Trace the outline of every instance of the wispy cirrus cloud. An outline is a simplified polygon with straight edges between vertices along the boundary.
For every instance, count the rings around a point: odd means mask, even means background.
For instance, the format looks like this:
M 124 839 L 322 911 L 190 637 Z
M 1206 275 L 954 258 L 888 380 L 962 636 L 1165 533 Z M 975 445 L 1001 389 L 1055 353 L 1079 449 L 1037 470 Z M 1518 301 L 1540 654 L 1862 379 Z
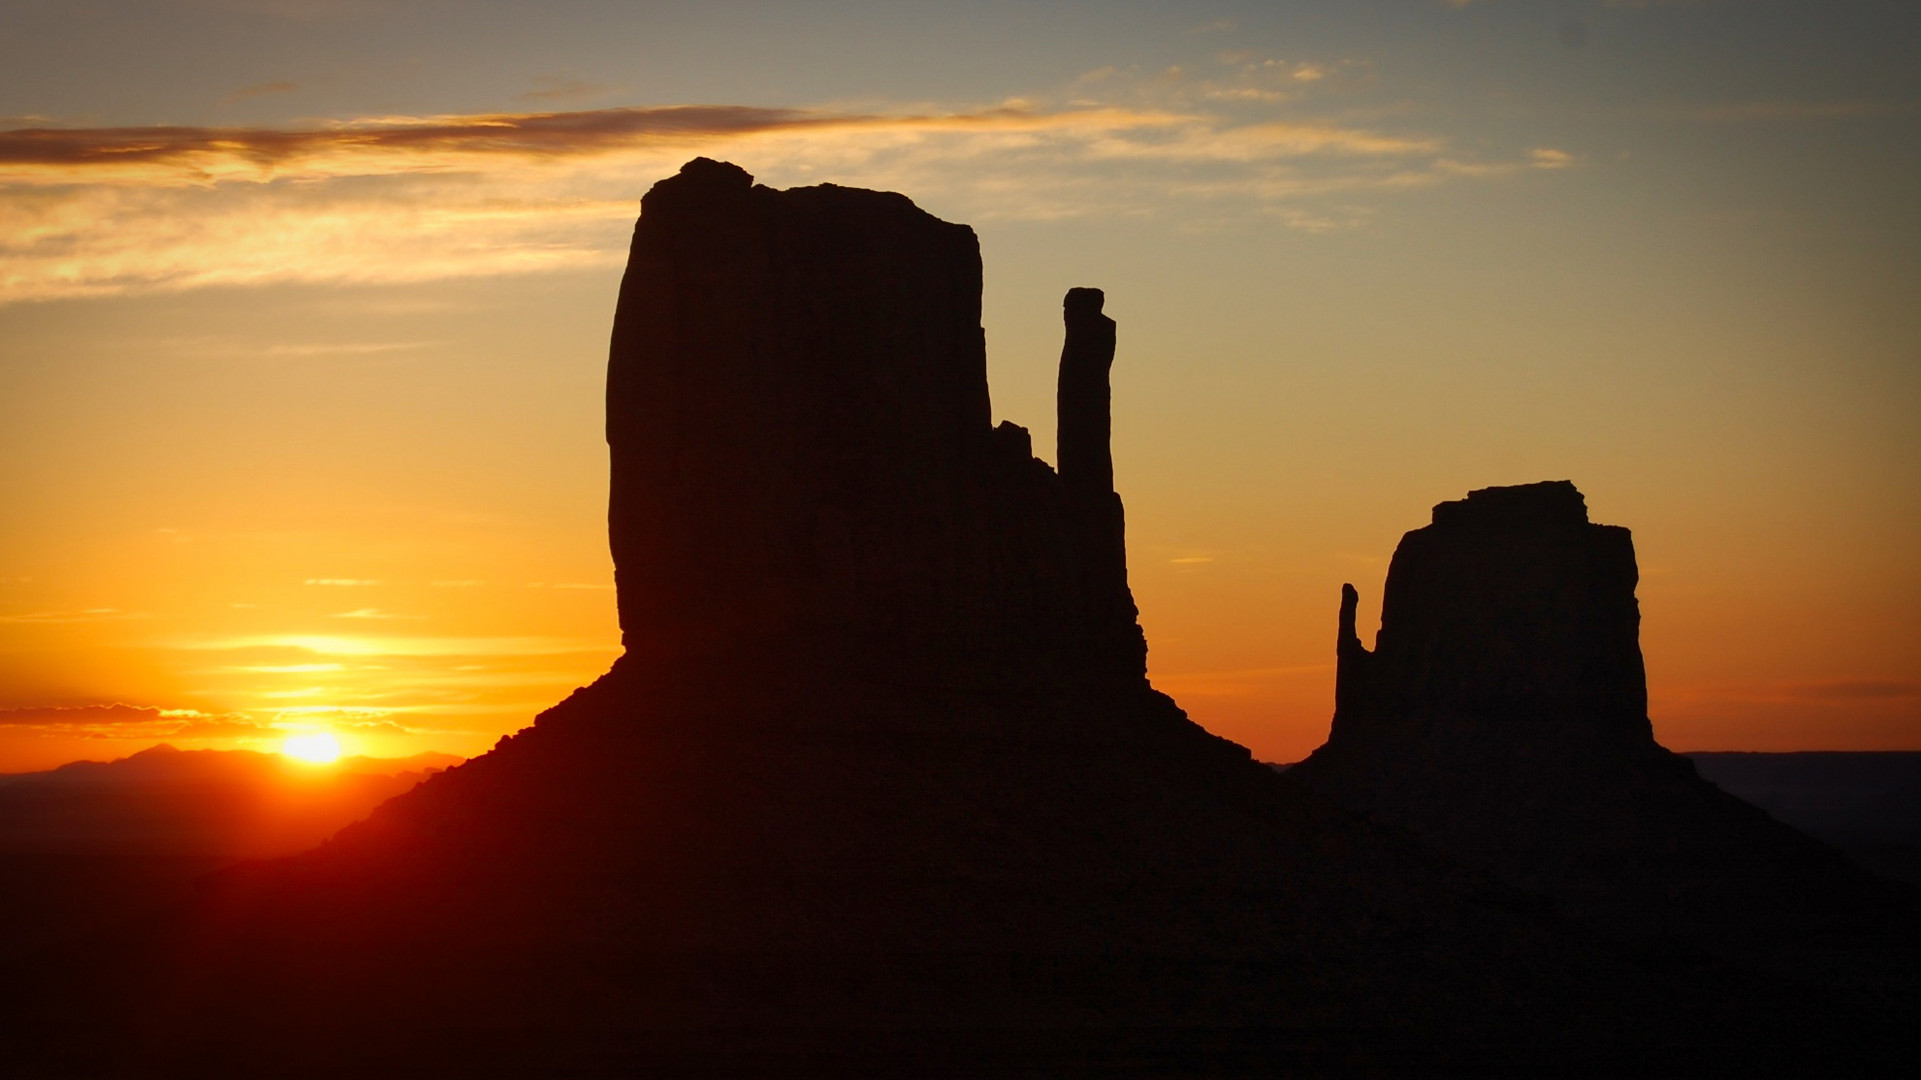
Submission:
M 147 618 L 146 613 L 128 612 L 113 608 L 95 608 L 72 611 L 40 611 L 6 615 L 0 615 L 0 623 L 33 624 L 53 624 L 88 623 Z
M 1921 698 L 1921 681 L 1909 679 L 1839 679 L 1807 683 L 1790 684 L 1778 687 L 1776 693 L 1793 699 L 1827 701 L 1873 699 L 1910 699 Z
M 350 636 L 311 634 L 273 634 L 189 639 L 166 643 L 167 648 L 194 651 L 283 650 L 318 656 L 339 657 L 513 657 L 588 655 L 600 658 L 599 662 L 620 652 L 619 645 L 596 639 L 524 636 L 474 637 Z
M 550 77 L 539 78 L 535 87 L 517 96 L 519 100 L 540 103 L 556 103 L 589 99 L 603 95 L 611 89 L 604 85 L 581 80 Z
M 227 95 L 224 100 L 230 103 L 248 100 L 265 96 L 295 92 L 299 88 L 297 83 L 284 80 L 277 80 L 243 87 Z
M 546 165 L 665 145 L 678 151 L 729 138 L 807 133 L 843 140 L 867 137 L 875 147 L 900 139 L 998 137 L 1001 149 L 1035 148 L 1042 139 L 1099 159 L 1161 159 L 1190 162 L 1270 160 L 1314 155 L 1399 156 L 1437 153 L 1443 144 L 1437 138 L 1396 136 L 1325 122 L 1232 123 L 1196 112 L 1095 106 L 1047 112 L 1016 105 L 973 112 L 896 115 L 859 115 L 719 106 L 428 117 L 381 117 L 309 129 L 163 127 L 127 128 L 28 128 L 0 133 L 0 183 L 66 186 L 77 183 L 185 185 L 407 175 L 513 164 Z
M 1047 108 L 1020 101 L 967 110 L 911 109 L 885 112 L 740 106 L 672 106 L 417 117 L 371 117 L 299 127 L 28 127 L 0 133 L 0 299 L 24 300 L 272 282 L 379 283 L 615 266 L 624 252 L 638 193 L 693 155 L 725 156 L 778 185 L 827 181 L 912 191 L 935 211 L 972 220 L 1185 213 L 1204 203 L 1212 220 L 1227 206 L 1315 230 L 1366 220 L 1351 208 L 1307 205 L 1334 194 L 1393 191 L 1567 165 L 1573 158 L 1554 150 L 1516 151 L 1506 157 L 1465 154 L 1431 132 L 1380 129 L 1307 114 L 1278 116 L 1260 100 L 1200 107 L 1177 94 L 1160 103 Z M 1292 81 L 1297 65 L 1249 64 L 1237 78 Z
M 1156 672 L 1153 677 L 1156 685 L 1184 697 L 1214 698 L 1219 697 L 1243 697 L 1257 695 L 1277 682 L 1317 676 L 1330 670 L 1333 665 L 1317 664 L 1300 666 L 1253 668 L 1200 672 Z
M 342 634 L 338 635 L 274 635 L 191 639 L 168 646 L 183 653 L 183 670 L 194 676 L 201 692 L 256 723 L 280 726 L 326 724 L 340 730 L 345 721 L 402 723 L 409 731 L 467 732 L 497 730 L 501 723 L 524 723 L 577 686 L 598 677 L 621 649 L 613 640 L 523 637 L 456 638 Z
M 1888 118 L 1911 114 L 1921 110 L 1921 103 L 1906 101 L 1865 99 L 1818 101 L 1797 101 L 1776 99 L 1732 102 L 1667 108 L 1656 114 L 1685 121 L 1716 124 L 1737 123 L 1804 122 Z
M 1721 684 L 1675 685 L 1660 687 L 1666 695 L 1680 701 L 1728 701 L 1827 704 L 1880 701 L 1897 702 L 1921 700 L 1921 679 L 1861 677 L 1801 682 L 1760 682 L 1745 684 Z

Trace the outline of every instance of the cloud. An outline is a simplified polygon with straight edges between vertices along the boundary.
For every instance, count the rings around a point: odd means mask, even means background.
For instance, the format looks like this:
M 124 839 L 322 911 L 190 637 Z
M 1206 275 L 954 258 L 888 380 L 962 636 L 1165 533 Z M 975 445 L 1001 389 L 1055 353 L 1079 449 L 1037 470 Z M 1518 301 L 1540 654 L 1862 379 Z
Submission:
M 1276 682 L 1318 676 L 1333 669 L 1331 663 L 1295 666 L 1237 669 L 1223 671 L 1154 673 L 1153 680 L 1157 688 L 1181 697 L 1244 697 L 1262 693 Z
M 251 15 L 266 16 L 296 21 L 318 21 L 373 13 L 390 5 L 382 0 L 189 0 L 199 6 Z
M 283 634 L 197 639 L 175 642 L 168 647 L 196 651 L 281 650 L 325 656 L 366 657 L 431 657 L 435 656 L 494 657 L 560 656 L 580 654 L 608 655 L 620 653 L 619 645 L 596 639 L 522 636 L 482 637 L 387 637 Z
M 677 106 L 673 107 L 424 117 L 377 117 L 304 129 L 167 126 L 127 128 L 25 128 L 0 133 L 0 183 L 64 183 L 120 179 L 151 183 L 197 184 L 229 180 L 307 179 L 447 170 L 475 165 L 475 159 L 594 154 L 652 139 L 677 141 L 835 123 L 837 118 L 795 110 L 729 106 Z
M 172 647 L 192 651 L 168 665 L 197 680 L 195 685 L 233 709 L 283 726 L 319 723 L 392 721 L 412 728 L 488 730 L 500 723 L 524 723 L 567 692 L 599 676 L 620 650 L 617 638 L 447 638 L 344 634 L 330 637 L 276 636 L 189 639 Z M 362 622 L 359 627 L 386 629 L 410 624 Z
M 1271 161 L 1325 154 L 1383 158 L 1410 157 L 1438 153 L 1443 143 L 1433 138 L 1392 136 L 1330 125 L 1276 122 L 1242 125 L 1223 130 L 1196 129 L 1184 127 L 1159 138 L 1141 138 L 1133 132 L 1121 131 L 1090 138 L 1087 152 L 1098 159 L 1161 159 L 1191 164 L 1221 162 L 1250 162 Z
M 1682 701 L 1733 701 L 1840 705 L 1846 703 L 1883 701 L 1894 702 L 1921 699 L 1921 681 L 1903 678 L 1841 678 L 1792 683 L 1698 684 L 1674 684 L 1658 687 L 1663 695 Z
M 1765 100 L 1690 107 L 1668 111 L 1668 115 L 1684 120 L 1707 123 L 1790 122 L 1894 117 L 1921 111 L 1921 103 L 1879 100 L 1859 100 L 1816 102 L 1801 102 L 1781 100 Z
M 1842 679 L 1790 685 L 1779 688 L 1782 696 L 1799 699 L 1816 700 L 1902 699 L 1921 697 L 1921 681 L 1897 679 Z
M 183 739 L 206 739 L 259 738 L 274 734 L 270 729 L 243 719 L 216 719 L 191 721 L 166 734 L 166 738 Z
M 228 102 L 236 102 L 264 96 L 295 92 L 298 88 L 297 84 L 289 81 L 275 81 L 247 86 L 233 92 L 224 99 Z
M 333 618 L 386 620 L 405 619 L 425 619 L 427 616 L 399 614 L 388 612 L 376 608 L 368 607 L 334 614 Z
M 60 726 L 117 724 L 161 722 L 168 719 L 160 708 L 120 704 L 102 705 L 31 707 L 0 709 L 0 725 Z
M 140 739 L 149 738 L 207 739 L 212 738 L 256 738 L 270 733 L 265 728 L 237 714 L 210 714 L 191 709 L 172 709 L 118 703 L 101 705 L 31 707 L 0 709 L 0 726 L 33 728 L 48 732 L 87 737 Z
M 405 735 L 414 734 L 412 730 L 390 720 L 382 720 L 360 721 L 344 720 L 331 723 L 334 729 L 369 735 Z
M 1601 0 L 1601 6 L 1608 8 L 1638 10 L 1676 7 L 1697 6 L 1721 2 L 1721 0 Z M 1443 6 L 1459 9 L 1466 8 L 1485 0 L 1438 0 Z
M 1462 154 L 1439 136 L 1295 114 L 1278 101 L 1298 92 L 1309 66 L 1266 60 L 1224 85 L 1141 77 L 1115 94 L 1162 94 L 1165 105 L 1082 104 L 1054 109 L 1017 101 L 963 110 L 918 109 L 884 113 L 718 105 L 367 118 L 290 128 L 240 127 L 24 128 L 0 134 L 0 302 L 281 282 L 387 283 L 617 267 L 624 257 L 639 192 L 696 154 L 733 159 L 775 186 L 830 181 L 909 192 L 940 215 L 978 222 L 1097 215 L 1269 219 L 1302 229 L 1341 228 L 1367 219 L 1350 204 L 1316 205 L 1334 195 L 1394 191 L 1509 175 L 1543 159 Z
M 37 624 L 53 624 L 86 623 L 147 618 L 146 613 L 131 613 L 112 608 L 96 608 L 77 611 L 42 611 L 0 616 L 0 623 Z
M 604 85 L 577 80 L 548 77 L 540 77 L 535 88 L 518 95 L 519 100 L 540 103 L 554 103 L 580 100 L 597 96 L 607 92 L 609 88 Z
M 369 356 L 427 348 L 439 343 L 432 341 L 400 341 L 402 342 L 279 343 L 265 347 L 246 350 L 247 354 L 268 358 L 305 358 L 321 356 Z M 335 581 L 309 583 L 341 584 Z M 378 584 L 378 582 L 357 582 L 357 584 Z

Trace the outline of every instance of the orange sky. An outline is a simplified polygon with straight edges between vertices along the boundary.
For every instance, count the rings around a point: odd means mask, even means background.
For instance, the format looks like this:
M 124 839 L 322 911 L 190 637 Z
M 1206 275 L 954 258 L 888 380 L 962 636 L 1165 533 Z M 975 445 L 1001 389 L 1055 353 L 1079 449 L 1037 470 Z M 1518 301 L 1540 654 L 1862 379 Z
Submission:
M 1656 735 L 1675 749 L 1921 748 L 1921 219 L 1915 17 L 1872 6 L 1566 4 L 1558 15 L 1494 0 L 1479 4 L 1247 5 L 1127 7 L 916 20 L 837 3 L 741 23 L 676 5 L 562 5 L 541 25 L 482 4 L 454 24 L 412 7 L 315 3 L 128 7 L 121 40 L 51 8 L 11 13 L 1 31 L 0 222 L 0 751 L 0 773 L 152 746 L 273 746 L 290 731 L 334 730 L 353 753 L 478 752 L 605 668 L 618 650 L 605 541 L 600 379 L 620 262 L 639 194 L 694 153 L 729 158 L 777 186 L 826 181 L 893 189 L 981 234 L 995 416 L 1029 426 L 1050 457 L 1060 295 L 1071 285 L 1102 286 L 1121 332 L 1115 379 L 1116 459 L 1152 673 L 1200 722 L 1275 761 L 1302 757 L 1327 731 L 1338 586 L 1356 583 L 1369 627 L 1393 544 L 1438 502 L 1487 485 L 1572 478 L 1598 520 L 1634 529 Z

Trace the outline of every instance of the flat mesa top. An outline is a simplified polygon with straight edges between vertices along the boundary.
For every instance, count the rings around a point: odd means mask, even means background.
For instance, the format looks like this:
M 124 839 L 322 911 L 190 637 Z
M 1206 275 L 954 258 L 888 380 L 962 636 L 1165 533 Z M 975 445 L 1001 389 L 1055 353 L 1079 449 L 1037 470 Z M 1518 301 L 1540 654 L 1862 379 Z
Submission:
M 1559 480 L 1513 486 L 1485 488 L 1471 491 L 1465 499 L 1443 502 L 1433 507 L 1432 522 L 1438 526 L 1512 526 L 1585 524 L 1589 521 L 1584 498 L 1571 481 Z

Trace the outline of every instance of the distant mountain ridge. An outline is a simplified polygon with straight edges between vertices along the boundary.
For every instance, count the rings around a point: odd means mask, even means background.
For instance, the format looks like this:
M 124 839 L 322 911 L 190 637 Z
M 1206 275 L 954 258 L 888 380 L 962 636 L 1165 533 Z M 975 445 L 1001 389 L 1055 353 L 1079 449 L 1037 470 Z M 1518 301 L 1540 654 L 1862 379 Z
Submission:
M 1779 821 L 1844 851 L 1856 862 L 1880 874 L 1921 886 L 1921 751 L 1806 751 L 1783 753 L 1733 752 L 1697 752 L 1685 754 L 1704 778 L 1736 796 L 1763 809 Z
M 1680 754 L 1693 763 L 1701 776 L 1728 793 L 1768 812 L 1776 820 L 1837 848 L 1871 870 L 1921 886 L 1921 751 L 1803 751 L 1791 752 L 1701 751 Z M 1299 763 L 1276 763 L 1273 768 L 1284 773 Z
M 293 776 L 318 774 L 322 771 L 361 775 L 395 775 L 406 772 L 434 771 L 455 766 L 466 759 L 458 755 L 430 751 L 396 759 L 361 755 L 345 756 L 321 766 L 290 758 L 284 754 L 243 749 L 225 750 L 206 749 L 184 750 L 166 742 L 124 757 L 101 762 L 89 759 L 70 762 L 44 771 L 0 774 L 0 788 L 14 783 L 58 780 L 63 783 L 120 782 L 132 777 L 181 778 L 252 774 L 271 770 Z
M 1720 751 L 1685 753 L 1703 777 L 1735 795 L 1764 809 L 1779 820 L 1828 843 L 1843 847 L 1921 844 L 1921 751 L 1841 751 L 1757 752 Z
M 327 765 L 308 764 L 277 754 L 245 750 L 183 750 L 165 744 L 110 762 L 76 762 L 43 772 L 0 776 L 0 853 L 120 854 L 252 858 L 289 854 L 308 848 L 437 772 L 463 761 L 457 756 L 430 752 L 399 759 L 348 757 Z

